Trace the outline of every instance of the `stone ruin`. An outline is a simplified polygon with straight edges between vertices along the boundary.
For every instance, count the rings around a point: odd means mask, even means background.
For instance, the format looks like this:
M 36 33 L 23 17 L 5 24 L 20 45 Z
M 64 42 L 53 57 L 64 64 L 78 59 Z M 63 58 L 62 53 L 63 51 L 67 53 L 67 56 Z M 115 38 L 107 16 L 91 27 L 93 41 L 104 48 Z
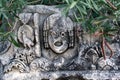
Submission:
M 15 25 L 15 31 L 16 39 L 21 45 L 21 47 L 17 47 L 7 41 L 3 43 L 4 42 L 0 42 L 0 74 L 1 79 L 0 80 L 80 80 L 95 79 L 93 80 L 100 79 L 120 79 L 120 71 L 119 73 L 120 67 L 120 33 L 116 33 L 116 35 L 114 36 L 110 45 L 112 47 L 114 54 L 111 58 L 109 58 L 110 54 L 110 51 L 106 48 L 105 47 L 106 56 L 106 60 L 104 60 L 101 50 L 101 46 L 99 43 L 99 38 L 97 38 L 85 32 L 82 28 L 79 23 L 77 23 L 73 22 L 73 16 L 70 12 L 67 16 L 63 16 L 62 13 L 62 9 L 58 8 L 54 6 L 34 5 L 35 6 L 31 5 L 32 6 L 27 6 L 23 11 L 23 12 L 19 14 L 19 19 L 16 20 Z

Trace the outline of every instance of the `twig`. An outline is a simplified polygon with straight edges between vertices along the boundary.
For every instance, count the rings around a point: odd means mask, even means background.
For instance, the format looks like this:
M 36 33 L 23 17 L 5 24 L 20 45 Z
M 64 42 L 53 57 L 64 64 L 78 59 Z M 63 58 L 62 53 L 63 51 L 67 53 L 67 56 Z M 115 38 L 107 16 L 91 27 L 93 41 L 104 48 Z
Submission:
M 100 36 L 104 33 L 100 32 L 102 33 L 99 32 L 96 32 L 94 35 L 95 37 Z
M 104 49 L 104 43 L 105 41 L 103 37 L 102 39 L 102 45 L 101 46 L 102 52 L 104 59 L 105 61 L 106 59 L 106 55 Z
M 14 0 L 11 0 L 9 5 L 7 6 L 10 7 L 12 5 Z
M 28 2 L 28 6 L 30 4 L 38 3 L 36 2 L 42 1 L 44 0 L 35 0 L 37 1 Z
M 108 0 L 105 1 L 114 9 L 117 9 L 117 7 L 116 7 Z
M 109 43 L 108 44 L 105 40 L 105 44 L 111 52 L 111 54 L 109 58 L 111 58 L 113 55 L 114 54 L 113 51 L 110 46 Z

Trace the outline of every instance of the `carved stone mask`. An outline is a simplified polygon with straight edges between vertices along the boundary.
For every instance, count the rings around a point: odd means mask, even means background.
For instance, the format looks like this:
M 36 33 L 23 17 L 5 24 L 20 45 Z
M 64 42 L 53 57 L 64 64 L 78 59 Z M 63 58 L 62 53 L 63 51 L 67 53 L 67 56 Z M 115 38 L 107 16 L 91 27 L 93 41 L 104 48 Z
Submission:
M 49 25 L 47 23 L 46 26 L 47 26 L 49 26 L 48 30 L 47 31 L 47 27 L 46 27 L 46 30 L 44 27 L 44 30 L 48 32 L 48 38 L 47 36 L 48 40 L 48 46 L 56 53 L 62 53 L 66 51 L 69 47 L 69 38 L 70 36 L 68 35 L 72 34 L 73 37 L 73 24 L 71 20 L 69 20 L 71 19 L 67 17 L 66 19 L 66 17 L 62 17 L 62 16 L 58 14 L 54 14 L 50 16 L 47 20 L 49 20 Z M 44 41 L 46 40 L 45 38 Z M 45 37 L 45 34 L 44 35 Z M 45 25 L 44 26 L 45 27 Z
M 66 49 L 67 51 L 68 45 L 67 41 L 68 43 L 67 33 L 64 29 L 64 27 L 59 27 L 58 25 L 58 28 L 56 24 L 55 27 L 49 31 L 49 39 L 48 37 L 49 44 L 51 49 L 57 53 L 61 53 L 65 51 Z M 59 29 L 54 30 L 55 28 L 56 27 Z M 58 22 L 57 24 L 59 24 Z M 60 30 L 60 28 L 61 28 L 61 29 Z

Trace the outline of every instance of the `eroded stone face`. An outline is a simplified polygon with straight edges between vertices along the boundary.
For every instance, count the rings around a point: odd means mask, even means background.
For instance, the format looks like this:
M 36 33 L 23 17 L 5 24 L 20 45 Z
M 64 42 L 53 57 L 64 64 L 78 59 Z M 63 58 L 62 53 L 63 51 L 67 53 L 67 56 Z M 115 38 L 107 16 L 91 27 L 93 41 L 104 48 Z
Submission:
M 48 39 L 49 43 L 48 41 L 50 47 L 53 51 L 57 53 L 61 53 L 65 52 L 68 48 L 68 38 L 67 31 L 64 30 L 64 26 L 62 26 L 62 25 L 57 27 L 57 25 L 56 25 L 51 29 L 49 31 L 49 36 L 48 34 L 49 39 L 48 37 L 49 41 Z M 56 29 L 56 30 L 53 29 L 57 28 Z M 58 24 L 59 26 L 59 23 Z
M 47 21 L 45 21 L 45 23 L 48 22 L 49 20 L 50 24 L 46 24 L 49 26 L 44 25 L 44 27 L 48 27 L 48 44 L 51 49 L 56 53 L 60 53 L 60 54 L 65 52 L 69 47 L 69 39 L 70 35 L 68 34 L 72 34 L 73 37 L 73 33 L 71 32 L 69 32 L 73 30 L 73 25 L 71 19 L 67 17 L 68 18 L 64 17 L 63 17 L 59 14 L 54 14 L 50 16 L 47 18 Z
M 43 42 L 42 40 L 43 46 L 42 45 L 43 49 L 43 56 L 51 60 L 56 60 L 56 58 L 61 58 L 61 57 L 65 58 L 66 62 L 65 60 L 66 63 L 68 59 L 68 62 L 70 58 L 71 59 L 76 55 L 78 54 L 75 52 L 77 48 L 76 46 L 75 48 L 76 43 L 75 45 L 75 36 L 74 29 L 75 27 L 73 25 L 73 21 L 69 18 L 71 17 L 66 17 L 64 16 L 60 13 L 56 13 L 49 15 L 44 21 L 44 27 L 42 28 L 43 30 Z

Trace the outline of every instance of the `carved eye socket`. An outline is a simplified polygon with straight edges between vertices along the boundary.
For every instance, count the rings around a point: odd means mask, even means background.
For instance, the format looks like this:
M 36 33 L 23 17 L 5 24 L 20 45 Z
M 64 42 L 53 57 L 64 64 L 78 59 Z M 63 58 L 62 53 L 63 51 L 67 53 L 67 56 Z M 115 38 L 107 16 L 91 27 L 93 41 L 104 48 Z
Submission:
M 61 36 L 64 37 L 65 35 L 65 33 L 63 32 L 61 32 Z

